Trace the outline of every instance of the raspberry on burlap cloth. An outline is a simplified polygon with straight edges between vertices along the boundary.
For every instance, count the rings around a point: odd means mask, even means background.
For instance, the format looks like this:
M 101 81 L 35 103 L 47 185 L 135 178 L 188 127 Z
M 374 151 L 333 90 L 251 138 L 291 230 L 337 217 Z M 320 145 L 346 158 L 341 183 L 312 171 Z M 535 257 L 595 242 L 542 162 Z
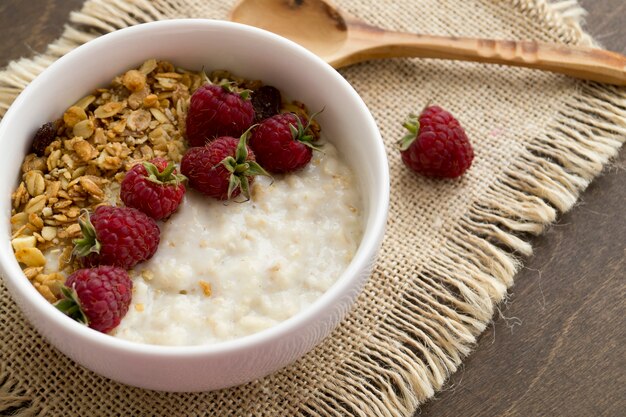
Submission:
M 560 213 L 572 207 L 579 194 L 617 152 L 626 136 L 626 90 L 529 70 L 456 62 L 412 59 L 392 59 L 353 66 L 340 71 L 362 96 L 379 124 L 390 160 L 392 194 L 388 227 L 381 254 L 367 285 L 350 316 L 320 346 L 293 365 L 263 379 L 239 387 L 215 392 L 184 394 L 159 393 L 123 386 L 82 369 L 48 345 L 25 321 L 2 285 L 0 289 L 0 411 L 10 408 L 31 416 L 47 411 L 49 415 L 217 415 L 320 416 L 325 415 L 410 416 L 418 405 L 433 395 L 467 355 L 509 287 L 520 264 L 518 256 L 530 254 L 532 249 L 521 233 L 539 234 Z M 420 0 L 411 7 L 396 1 L 341 0 L 339 6 L 373 24 L 397 30 L 449 35 L 536 40 L 573 44 L 590 43 L 575 20 L 580 9 L 574 0 L 550 4 L 543 0 Z M 95 0 L 86 2 L 81 12 L 73 14 L 64 35 L 44 55 L 11 64 L 0 76 L 0 105 L 3 111 L 31 78 L 60 55 L 98 34 L 149 20 L 190 17 L 225 18 L 234 1 L 208 0 Z M 404 134 L 402 124 L 407 113 L 419 111 L 429 101 L 440 104 L 460 119 L 472 142 L 476 155 L 471 169 L 459 180 L 439 181 L 418 177 L 403 166 L 394 145 Z

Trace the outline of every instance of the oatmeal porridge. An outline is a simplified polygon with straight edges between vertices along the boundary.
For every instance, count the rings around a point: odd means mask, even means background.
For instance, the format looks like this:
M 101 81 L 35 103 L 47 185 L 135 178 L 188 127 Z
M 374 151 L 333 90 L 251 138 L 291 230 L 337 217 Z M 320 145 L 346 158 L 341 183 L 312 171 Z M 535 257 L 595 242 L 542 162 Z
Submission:
M 161 242 L 156 255 L 135 270 L 133 304 L 121 324 L 112 334 L 125 339 L 156 344 L 194 345 L 230 339 L 254 333 L 287 319 L 311 304 L 335 282 L 352 259 L 361 237 L 360 201 L 351 172 L 339 159 L 336 149 L 329 143 L 324 145 L 324 154 L 318 153 L 304 170 L 283 178 L 258 180 L 253 187 L 251 202 L 225 204 L 218 201 L 207 201 L 198 193 L 188 192 L 178 212 L 161 225 Z

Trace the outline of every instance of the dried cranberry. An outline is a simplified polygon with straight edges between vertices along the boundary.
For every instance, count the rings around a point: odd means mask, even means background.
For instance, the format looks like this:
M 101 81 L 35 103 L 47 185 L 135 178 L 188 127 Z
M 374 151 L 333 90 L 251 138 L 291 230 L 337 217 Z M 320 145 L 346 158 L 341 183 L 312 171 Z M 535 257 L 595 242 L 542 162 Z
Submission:
M 46 147 L 55 140 L 57 132 L 58 126 L 58 121 L 46 123 L 39 128 L 35 134 L 32 142 L 31 149 L 32 152 L 39 156 L 44 156 Z
M 256 121 L 260 121 L 275 115 L 279 113 L 281 108 L 282 100 L 280 92 L 278 89 L 272 86 L 267 85 L 259 88 L 252 93 L 251 99 L 254 109 L 255 109 Z

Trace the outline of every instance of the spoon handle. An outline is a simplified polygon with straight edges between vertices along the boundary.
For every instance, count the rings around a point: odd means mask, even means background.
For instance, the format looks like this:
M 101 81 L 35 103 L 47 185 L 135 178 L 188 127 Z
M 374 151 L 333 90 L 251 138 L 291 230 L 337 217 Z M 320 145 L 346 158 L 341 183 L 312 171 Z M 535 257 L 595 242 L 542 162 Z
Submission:
M 395 57 L 414 57 L 447 59 L 498 64 L 539 69 L 567 75 L 577 78 L 624 86 L 626 85 L 626 57 L 620 54 L 595 48 L 541 43 L 534 41 L 517 41 L 448 37 L 412 34 L 386 31 L 366 26 L 352 33 L 350 44 L 355 52 L 330 62 L 336 68 L 371 59 Z

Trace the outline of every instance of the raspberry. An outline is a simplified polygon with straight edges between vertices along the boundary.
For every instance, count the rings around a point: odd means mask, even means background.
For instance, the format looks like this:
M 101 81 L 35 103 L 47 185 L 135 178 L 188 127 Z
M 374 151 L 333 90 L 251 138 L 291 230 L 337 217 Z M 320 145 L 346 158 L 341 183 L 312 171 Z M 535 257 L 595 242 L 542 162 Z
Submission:
M 127 273 L 124 269 L 112 266 L 100 266 L 96 268 L 77 270 L 68 277 L 64 286 L 61 290 L 64 297 L 55 304 L 57 308 L 75 320 L 79 321 L 100 332 L 107 333 L 118 325 L 128 311 L 132 296 L 132 282 Z
M 136 208 L 156 220 L 160 220 L 169 216 L 176 210 L 182 201 L 186 189 L 182 183 L 185 177 L 177 173 L 173 163 L 168 163 L 164 158 L 156 158 L 151 161 L 136 165 L 127 172 L 121 184 L 120 196 L 126 206 Z
M 245 143 L 250 131 L 246 131 L 239 139 L 227 136 L 221 137 L 203 147 L 190 148 L 181 160 L 181 171 L 188 179 L 191 187 L 206 195 L 217 199 L 224 200 L 237 197 L 241 193 L 249 199 L 249 189 L 256 175 L 269 175 L 255 161 L 255 156 Z
M 126 269 L 130 269 L 138 263 L 146 260 L 152 257 L 156 251 L 160 238 L 160 231 L 155 221 L 140 211 L 133 208 L 123 207 L 99 206 L 91 217 L 87 214 L 84 218 L 78 219 L 84 238 L 75 240 L 74 254 L 82 257 L 83 265 L 87 266 L 104 265 L 113 265 Z
M 206 84 L 197 89 L 192 96 L 186 122 L 186 135 L 190 147 L 202 146 L 218 137 L 225 136 L 231 136 L 238 137 L 253 124 L 255 112 L 250 100 L 230 91 L 228 87 L 210 84 Z
M 314 136 L 310 132 L 310 122 L 304 126 L 300 116 L 290 113 L 274 115 L 262 122 L 254 131 L 250 139 L 250 147 L 254 152 L 260 165 L 272 173 L 285 173 L 295 171 L 304 167 L 311 160 L 312 154 Z
M 421 113 L 418 120 L 417 116 L 411 114 L 404 126 L 410 131 L 400 142 L 401 157 L 406 166 L 416 172 L 429 177 L 448 178 L 455 178 L 460 176 L 470 167 L 474 157 L 473 149 L 465 132 L 456 119 L 448 112 L 438 106 L 429 106 Z

